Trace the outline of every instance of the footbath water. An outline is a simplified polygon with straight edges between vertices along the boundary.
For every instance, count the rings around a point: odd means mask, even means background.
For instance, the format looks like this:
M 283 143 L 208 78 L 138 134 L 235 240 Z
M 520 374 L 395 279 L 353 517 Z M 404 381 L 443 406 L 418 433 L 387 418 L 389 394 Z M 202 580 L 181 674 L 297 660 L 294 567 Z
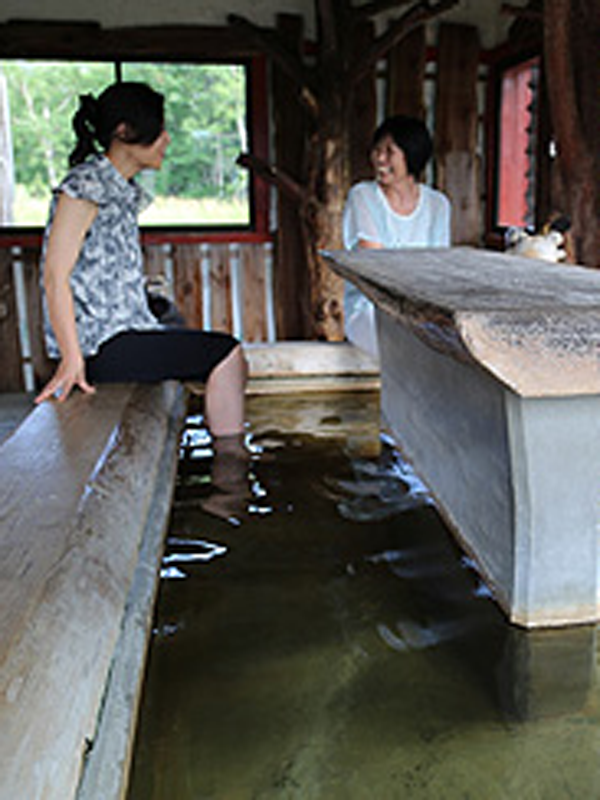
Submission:
M 596 684 L 596 627 L 526 632 L 508 624 L 470 561 L 456 546 L 422 483 L 379 429 L 377 395 L 363 393 L 252 399 L 249 404 L 249 433 L 246 451 L 216 452 L 198 417 L 190 416 L 182 441 L 180 469 L 167 544 L 127 800 L 245 800 L 279 798 L 310 800 L 558 800 L 600 798 L 600 701 Z

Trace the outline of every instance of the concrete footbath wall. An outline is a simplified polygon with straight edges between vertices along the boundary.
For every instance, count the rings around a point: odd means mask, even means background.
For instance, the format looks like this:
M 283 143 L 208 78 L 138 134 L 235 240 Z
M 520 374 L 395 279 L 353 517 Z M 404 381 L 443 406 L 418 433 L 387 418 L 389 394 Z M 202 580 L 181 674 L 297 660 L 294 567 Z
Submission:
M 439 250 L 335 252 L 326 255 L 335 270 L 354 283 L 376 303 L 382 371 L 382 416 L 402 449 L 434 493 L 439 508 L 465 549 L 472 555 L 510 621 L 529 628 L 583 623 L 598 620 L 598 537 L 600 521 L 600 273 L 580 267 L 563 266 L 469 248 Z

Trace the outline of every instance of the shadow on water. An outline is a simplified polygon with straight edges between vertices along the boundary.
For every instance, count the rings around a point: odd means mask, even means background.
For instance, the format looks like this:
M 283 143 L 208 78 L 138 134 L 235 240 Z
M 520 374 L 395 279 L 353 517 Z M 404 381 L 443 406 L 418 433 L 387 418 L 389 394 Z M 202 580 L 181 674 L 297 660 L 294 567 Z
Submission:
M 214 448 L 199 419 L 191 417 L 185 433 L 134 760 L 129 800 L 250 800 L 254 798 L 301 798 L 305 800 L 484 799 L 600 798 L 600 719 L 596 686 L 596 628 L 591 626 L 560 631 L 526 632 L 508 625 L 470 562 L 454 545 L 421 482 L 385 437 L 349 449 L 348 432 L 333 434 L 337 418 L 335 409 L 321 414 L 328 436 L 304 435 L 262 425 L 246 443 L 231 441 Z M 344 400 L 352 405 L 353 424 L 359 424 L 361 399 Z

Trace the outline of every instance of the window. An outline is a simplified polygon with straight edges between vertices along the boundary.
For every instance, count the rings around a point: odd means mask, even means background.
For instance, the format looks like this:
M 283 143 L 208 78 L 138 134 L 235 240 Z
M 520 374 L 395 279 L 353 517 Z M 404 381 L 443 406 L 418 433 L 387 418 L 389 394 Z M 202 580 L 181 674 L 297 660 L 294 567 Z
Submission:
M 60 181 L 68 166 L 68 155 L 74 143 L 70 122 L 81 94 L 98 92 L 116 79 L 146 81 L 166 96 L 166 125 L 173 139 L 163 167 L 158 173 L 150 172 L 139 177 L 155 197 L 155 201 L 140 219 L 141 224 L 164 227 L 248 227 L 252 221 L 252 191 L 247 171 L 235 165 L 238 154 L 248 148 L 248 67 L 241 63 L 200 64 L 126 62 L 122 63 L 33 60 L 0 60 L 0 224 L 19 227 L 42 226 L 46 219 L 50 189 Z
M 540 67 L 539 58 L 533 58 L 508 67 L 501 72 L 498 85 L 499 93 L 497 128 L 495 190 L 495 227 L 534 227 L 536 222 L 536 193 L 538 133 L 539 75 Z

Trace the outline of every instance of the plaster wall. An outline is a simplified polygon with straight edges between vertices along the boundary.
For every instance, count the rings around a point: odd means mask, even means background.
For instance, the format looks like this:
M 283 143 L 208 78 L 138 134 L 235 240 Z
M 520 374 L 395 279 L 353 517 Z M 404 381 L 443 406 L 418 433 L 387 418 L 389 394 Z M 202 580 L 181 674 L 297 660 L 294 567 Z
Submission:
M 312 18 L 312 0 L 230 0 L 225 4 L 219 0 L 205 0 L 201 3 L 190 0 L 105 0 L 100 4 L 83 3 L 77 0 L 4 0 L 0 13 L 0 23 L 13 19 L 26 20 L 51 20 L 97 22 L 104 27 L 113 27 L 169 25 L 225 25 L 228 14 L 235 13 L 247 16 L 257 23 L 263 25 L 274 25 L 276 13 L 292 13 L 304 15 L 308 19 Z
M 188 0 L 105 0 L 100 4 L 92 5 L 75 0 L 3 0 L 0 12 L 0 23 L 13 19 L 28 20 L 95 21 L 106 27 L 114 27 L 144 25 L 183 25 L 188 24 L 211 25 L 225 25 L 227 13 L 244 14 L 260 25 L 273 26 L 277 13 L 296 13 L 304 16 L 308 36 L 314 36 L 314 0 L 229 0 L 225 6 L 220 0 L 209 0 L 199 3 Z M 503 41 L 513 17 L 500 13 L 501 0 L 461 0 L 457 7 L 442 16 L 443 21 L 474 25 L 479 28 L 482 46 L 488 48 Z M 406 10 L 407 5 L 401 4 L 394 14 L 389 13 L 381 17 L 380 23 L 398 16 Z M 431 26 L 429 33 L 431 41 L 435 41 L 435 26 Z M 517 0 L 512 5 L 525 5 L 526 0 Z
M 600 439 L 600 397 L 596 394 L 562 397 L 523 398 L 507 391 L 507 418 L 511 457 L 514 506 L 515 569 L 511 604 L 513 617 L 524 624 L 540 620 L 550 625 L 571 620 L 588 621 L 597 619 L 598 553 L 600 526 L 600 501 L 597 494 L 600 481 L 600 463 L 597 456 Z

